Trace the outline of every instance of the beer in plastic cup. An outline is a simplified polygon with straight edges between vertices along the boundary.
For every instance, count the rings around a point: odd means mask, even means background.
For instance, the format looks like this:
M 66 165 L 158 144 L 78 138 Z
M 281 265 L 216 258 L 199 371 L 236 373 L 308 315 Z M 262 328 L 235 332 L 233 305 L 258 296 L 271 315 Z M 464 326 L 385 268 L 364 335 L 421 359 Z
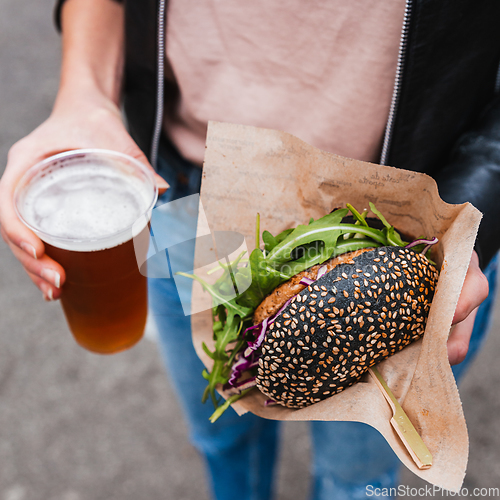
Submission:
M 110 354 L 129 348 L 142 338 L 147 316 L 147 279 L 139 270 L 137 262 L 145 261 L 136 252 L 147 253 L 149 234 L 148 220 L 157 198 L 157 189 L 152 172 L 137 160 L 117 152 L 96 149 L 71 151 L 53 156 L 32 167 L 20 181 L 15 194 L 16 208 L 21 220 L 44 241 L 46 253 L 65 268 L 66 280 L 62 288 L 61 303 L 70 328 L 77 342 L 86 349 L 97 353 Z

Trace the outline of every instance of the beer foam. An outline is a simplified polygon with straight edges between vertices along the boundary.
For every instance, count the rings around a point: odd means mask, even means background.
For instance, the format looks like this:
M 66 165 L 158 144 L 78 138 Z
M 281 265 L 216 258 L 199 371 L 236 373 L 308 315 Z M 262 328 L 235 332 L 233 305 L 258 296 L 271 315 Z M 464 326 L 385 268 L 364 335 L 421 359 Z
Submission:
M 136 223 L 150 207 L 152 201 L 151 190 L 135 177 L 126 175 L 115 169 L 100 165 L 85 164 L 80 166 L 75 166 L 53 170 L 29 185 L 24 196 L 22 214 L 28 224 L 42 232 L 41 238 L 51 244 L 77 251 L 99 250 L 116 246 L 128 240 L 138 232 Z M 147 223 L 146 218 L 140 229 Z M 131 234 L 133 225 L 135 234 Z

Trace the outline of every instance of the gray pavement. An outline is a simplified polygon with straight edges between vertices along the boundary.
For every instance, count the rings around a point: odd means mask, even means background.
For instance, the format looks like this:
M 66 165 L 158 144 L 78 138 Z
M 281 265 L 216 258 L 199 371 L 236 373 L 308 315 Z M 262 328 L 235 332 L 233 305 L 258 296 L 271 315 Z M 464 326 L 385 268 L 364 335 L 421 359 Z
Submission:
M 109 357 L 92 355 L 77 347 L 69 334 L 58 303 L 45 303 L 2 241 L 0 245 L 0 500 L 201 500 L 209 498 L 201 460 L 187 441 L 186 427 L 162 366 L 154 343 L 146 340 L 128 352 Z M 51 21 L 52 0 L 0 0 L 0 173 L 5 166 L 9 146 L 28 133 L 48 116 L 55 95 L 58 78 L 59 40 Z M 461 393 L 470 434 L 470 459 L 465 485 L 469 487 L 500 487 L 500 396 L 497 388 L 500 383 L 500 318 L 497 313 L 489 340 L 462 384 Z M 310 484 L 309 467 L 310 447 L 305 423 L 286 424 L 283 434 L 277 496 L 281 500 L 305 499 Z M 418 486 L 425 484 L 406 471 L 402 479 L 403 485 Z

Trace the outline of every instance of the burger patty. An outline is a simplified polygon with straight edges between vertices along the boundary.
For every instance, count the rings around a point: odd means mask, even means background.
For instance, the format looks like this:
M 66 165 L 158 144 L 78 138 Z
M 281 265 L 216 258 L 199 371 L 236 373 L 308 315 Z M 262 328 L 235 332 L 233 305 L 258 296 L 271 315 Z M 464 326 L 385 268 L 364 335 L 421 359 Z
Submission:
M 318 402 L 341 391 L 357 382 L 369 368 L 399 351 L 423 335 L 439 272 L 424 256 L 409 249 L 398 247 L 382 247 L 349 255 L 344 263 L 337 262 L 329 272 L 309 286 L 303 286 L 269 327 L 262 345 L 257 377 L 257 387 L 266 395 L 286 407 L 299 408 Z M 316 278 L 312 267 L 309 271 L 311 279 Z M 292 286 L 288 286 L 285 293 L 291 293 Z M 275 296 L 273 304 L 279 300 Z
M 322 266 L 326 266 L 328 272 L 332 271 L 337 265 L 347 263 L 352 264 L 355 257 L 367 251 L 373 250 L 373 248 L 366 248 L 343 254 L 330 259 L 322 264 L 314 266 L 294 276 L 289 280 L 276 288 L 270 293 L 256 309 L 253 316 L 253 324 L 261 323 L 264 319 L 273 315 L 291 298 L 299 293 L 307 287 L 299 282 L 303 278 L 316 279 L 319 270 Z

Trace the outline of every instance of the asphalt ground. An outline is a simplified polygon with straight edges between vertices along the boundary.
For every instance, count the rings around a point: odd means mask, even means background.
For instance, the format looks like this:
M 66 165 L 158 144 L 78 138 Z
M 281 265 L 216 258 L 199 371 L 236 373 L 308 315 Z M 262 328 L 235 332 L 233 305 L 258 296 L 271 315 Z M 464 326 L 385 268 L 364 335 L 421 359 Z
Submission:
M 93 355 L 78 347 L 70 336 L 59 303 L 46 303 L 2 241 L 0 245 L 0 500 L 203 500 L 209 498 L 201 459 L 188 442 L 183 418 L 160 361 L 154 341 L 144 340 L 131 350 L 111 357 Z M 59 39 L 52 25 L 52 0 L 0 0 L 0 173 L 4 168 L 9 147 L 32 130 L 49 115 L 58 83 Z M 497 312 L 488 341 L 462 383 L 460 390 L 470 435 L 470 458 L 465 484 L 467 488 L 500 488 L 500 394 L 497 388 L 500 383 L 500 318 Z M 305 499 L 310 485 L 309 466 L 310 448 L 306 424 L 291 423 L 284 426 L 278 475 L 277 499 Z M 401 482 L 406 488 L 420 487 L 426 484 L 405 470 Z M 435 498 L 449 498 L 436 493 Z

